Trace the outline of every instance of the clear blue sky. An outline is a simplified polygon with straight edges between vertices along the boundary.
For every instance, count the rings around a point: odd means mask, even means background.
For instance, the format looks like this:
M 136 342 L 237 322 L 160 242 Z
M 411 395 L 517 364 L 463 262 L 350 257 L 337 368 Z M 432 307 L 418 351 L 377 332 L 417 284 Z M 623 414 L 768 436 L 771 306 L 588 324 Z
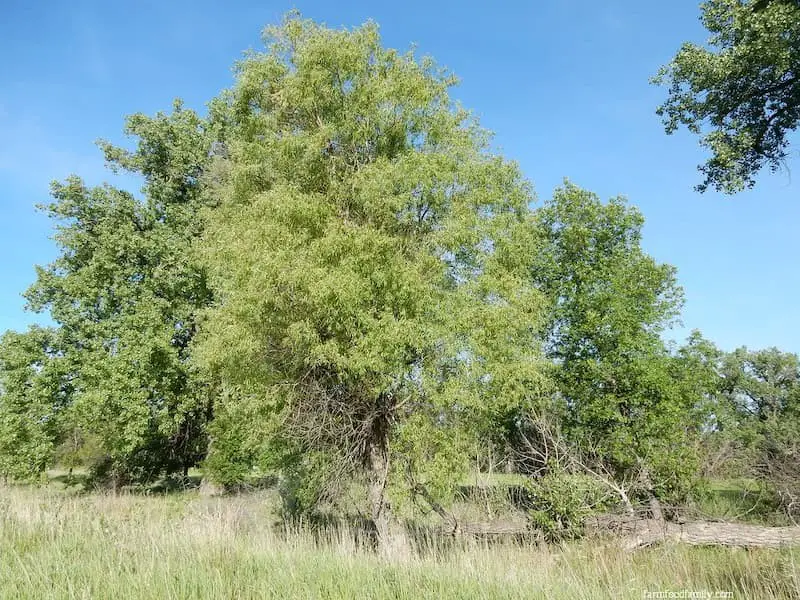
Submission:
M 24 312 L 20 294 L 34 279 L 33 264 L 49 262 L 55 254 L 49 222 L 33 206 L 47 200 L 48 182 L 75 172 L 94 184 L 106 179 L 135 186 L 134 182 L 110 178 L 92 141 L 100 137 L 120 142 L 124 114 L 170 109 L 172 97 L 181 96 L 189 106 L 202 110 L 206 101 L 231 82 L 231 66 L 245 48 L 260 48 L 260 30 L 292 8 L 332 26 L 353 26 L 371 18 L 380 24 L 386 45 L 406 50 L 412 42 L 463 79 L 454 95 L 496 133 L 496 143 L 506 156 L 517 159 L 543 199 L 566 177 L 606 198 L 620 193 L 642 209 L 647 220 L 644 247 L 659 260 L 676 265 L 687 296 L 683 323 L 675 338 L 696 327 L 727 350 L 742 344 L 755 348 L 773 345 L 800 352 L 800 234 L 800 184 L 791 178 L 800 165 L 797 145 L 786 172 L 762 175 L 755 190 L 732 197 L 693 192 L 699 176 L 694 167 L 704 158 L 695 140 L 687 134 L 665 137 L 654 110 L 665 93 L 647 81 L 685 40 L 703 41 L 706 35 L 698 21 L 698 0 L 664 2 L 564 0 L 473 3 L 457 1 L 353 2 L 160 2 L 11 2 L 5 6 L 0 24 L 0 195 L 3 211 L 0 221 L 0 329 L 21 328 L 41 318 Z

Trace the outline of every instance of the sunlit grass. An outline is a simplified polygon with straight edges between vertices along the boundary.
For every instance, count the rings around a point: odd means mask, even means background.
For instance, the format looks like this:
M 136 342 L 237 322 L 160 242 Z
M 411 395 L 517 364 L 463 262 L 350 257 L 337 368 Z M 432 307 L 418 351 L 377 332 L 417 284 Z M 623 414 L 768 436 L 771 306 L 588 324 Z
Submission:
M 728 521 L 749 522 L 766 525 L 783 526 L 793 524 L 780 509 L 774 492 L 755 480 L 741 479 L 722 480 L 710 480 L 695 496 L 694 506 L 699 518 L 718 519 Z
M 202 498 L 190 493 L 151 497 L 101 494 L 69 495 L 62 491 L 31 488 L 0 488 L 0 598 L 162 599 L 171 598 L 253 599 L 258 598 L 643 598 L 643 591 L 684 590 L 732 591 L 735 598 L 800 598 L 797 568 L 800 551 L 710 549 L 664 546 L 625 555 L 612 544 L 590 541 L 555 547 L 474 541 L 456 544 L 432 543 L 433 551 L 419 554 L 409 544 L 398 544 L 390 557 L 378 557 L 360 535 L 344 529 L 330 529 L 316 535 L 303 526 L 292 530 L 275 525 L 274 498 L 269 492 L 227 498 Z

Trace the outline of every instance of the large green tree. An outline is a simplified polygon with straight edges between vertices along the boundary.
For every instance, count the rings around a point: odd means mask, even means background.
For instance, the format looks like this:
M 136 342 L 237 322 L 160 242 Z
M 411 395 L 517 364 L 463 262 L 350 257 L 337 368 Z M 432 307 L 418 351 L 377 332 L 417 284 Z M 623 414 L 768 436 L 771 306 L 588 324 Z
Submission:
M 754 185 L 755 175 L 765 166 L 777 171 L 787 155 L 791 134 L 800 122 L 800 3 L 795 0 L 709 0 L 701 5 L 703 23 L 711 34 L 707 47 L 687 42 L 667 66 L 662 68 L 654 82 L 669 85 L 669 97 L 658 110 L 669 134 L 682 125 L 701 136 L 701 144 L 711 152 L 711 157 L 699 168 L 705 178 L 698 188 L 702 192 L 710 186 L 726 193 L 733 193 Z
M 695 461 L 692 437 L 699 427 L 693 411 L 702 397 L 689 351 L 675 356 L 669 352 L 660 335 L 678 313 L 683 298 L 672 266 L 658 263 L 641 249 L 642 214 L 618 197 L 604 204 L 597 196 L 567 182 L 535 215 L 539 247 L 533 258 L 532 278 L 550 302 L 544 333 L 546 351 L 556 365 L 555 376 L 565 407 L 568 433 L 587 460 L 596 460 L 614 479 L 636 491 L 662 497 L 685 491 L 691 478 Z
M 447 94 L 455 79 L 426 60 L 384 48 L 374 23 L 349 31 L 334 30 L 291 16 L 280 26 L 266 30 L 267 52 L 251 55 L 239 64 L 236 85 L 216 109 L 223 116 L 229 141 L 220 155 L 212 193 L 220 202 L 202 244 L 219 297 L 205 324 L 201 353 L 213 376 L 221 382 L 226 399 L 219 407 L 210 465 L 229 464 L 216 456 L 263 457 L 287 472 L 326 478 L 365 473 L 371 514 L 383 539 L 389 521 L 385 490 L 393 477 L 409 476 L 412 489 L 443 488 L 441 478 L 457 479 L 480 432 L 503 407 L 535 401 L 544 385 L 536 339 L 541 302 L 523 267 L 531 249 L 527 215 L 531 194 L 516 165 L 489 152 L 487 135 Z
M 77 176 L 52 186 L 53 201 L 43 208 L 57 223 L 55 239 L 62 253 L 51 265 L 37 269 L 37 279 L 26 295 L 33 311 L 48 311 L 58 326 L 54 334 L 62 361 L 69 365 L 70 390 L 62 402 L 70 418 L 62 418 L 62 426 L 72 428 L 70 439 L 90 441 L 97 450 L 90 466 L 118 482 L 134 479 L 149 479 L 169 471 L 184 470 L 202 458 L 205 450 L 205 424 L 211 407 L 208 386 L 188 359 L 198 311 L 209 303 L 211 296 L 204 270 L 191 256 L 191 243 L 203 228 L 199 218 L 201 176 L 209 154 L 209 137 L 205 123 L 194 113 L 176 104 L 174 112 L 148 117 L 139 114 L 128 118 L 126 132 L 138 139 L 135 148 L 129 151 L 101 142 L 109 166 L 136 174 L 144 178 L 143 199 L 108 185 L 89 188 Z M 35 405 L 52 405 L 49 387 L 20 389 L 21 381 L 5 385 L 7 398 L 22 393 Z

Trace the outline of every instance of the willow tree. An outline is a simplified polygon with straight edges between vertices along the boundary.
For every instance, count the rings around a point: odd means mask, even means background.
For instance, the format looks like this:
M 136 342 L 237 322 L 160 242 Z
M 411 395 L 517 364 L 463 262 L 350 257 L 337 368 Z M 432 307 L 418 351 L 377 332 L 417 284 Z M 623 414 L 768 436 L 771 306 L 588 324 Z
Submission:
M 227 132 L 208 191 L 218 203 L 201 246 L 220 300 L 205 322 L 201 354 L 227 397 L 216 408 L 214 452 L 253 459 L 281 457 L 280 468 L 319 478 L 366 474 L 369 507 L 382 540 L 388 528 L 387 483 L 393 475 L 405 475 L 414 489 L 441 489 L 444 475 L 457 476 L 479 431 L 502 407 L 534 401 L 544 383 L 535 338 L 541 304 L 523 265 L 530 251 L 527 214 L 531 193 L 516 165 L 490 153 L 487 133 L 447 95 L 455 79 L 430 61 L 382 47 L 377 27 L 370 23 L 351 31 L 330 29 L 293 16 L 265 32 L 267 51 L 246 57 L 238 66 L 236 85 L 211 110 Z M 208 465 L 224 470 L 231 462 L 211 457 Z

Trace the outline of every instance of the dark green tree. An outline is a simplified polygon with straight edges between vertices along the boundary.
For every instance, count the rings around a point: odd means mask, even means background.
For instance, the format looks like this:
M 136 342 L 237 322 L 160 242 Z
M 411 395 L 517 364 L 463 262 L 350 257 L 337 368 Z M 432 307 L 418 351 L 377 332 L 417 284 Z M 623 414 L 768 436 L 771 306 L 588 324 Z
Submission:
M 36 479 L 51 462 L 62 433 L 64 411 L 69 404 L 72 392 L 72 376 L 66 360 L 60 350 L 58 332 L 52 329 L 35 326 L 24 333 L 7 332 L 0 339 L 0 475 L 6 479 L 21 480 Z
M 546 351 L 555 364 L 555 376 L 566 413 L 568 434 L 584 459 L 598 463 L 615 480 L 634 490 L 661 497 L 684 493 L 694 473 L 696 463 L 694 438 L 699 426 L 694 412 L 701 398 L 693 370 L 683 368 L 690 364 L 689 357 L 670 353 L 660 335 L 677 315 L 683 299 L 673 267 L 658 263 L 641 249 L 642 214 L 619 197 L 603 204 L 595 195 L 569 183 L 555 192 L 553 199 L 537 210 L 535 217 L 540 245 L 534 257 L 532 279 L 549 300 L 549 316 L 544 333 Z
M 663 119 L 668 134 L 683 126 L 701 136 L 701 144 L 711 152 L 711 157 L 700 169 L 705 179 L 696 188 L 703 192 L 710 186 L 728 194 L 753 186 L 756 174 L 765 166 L 777 171 L 787 156 L 791 132 L 796 129 L 800 120 L 800 4 L 795 0 L 710 0 L 701 4 L 702 22 L 711 34 L 707 47 L 687 42 L 669 64 L 662 68 L 653 82 L 669 86 L 669 96 L 657 112 Z
M 190 360 L 190 343 L 195 334 L 197 314 L 212 299 L 203 268 L 193 259 L 191 244 L 203 229 L 200 217 L 200 179 L 209 157 L 210 142 L 204 121 L 178 103 L 172 113 L 148 117 L 138 114 L 128 118 L 126 132 L 138 139 L 132 152 L 100 142 L 110 166 L 144 178 L 143 200 L 108 185 L 88 189 L 76 176 L 52 186 L 53 201 L 43 208 L 57 223 L 55 239 L 62 253 L 51 265 L 37 269 L 37 282 L 25 293 L 34 311 L 48 311 L 58 326 L 59 349 L 73 370 L 67 404 L 70 417 L 64 422 L 80 431 L 79 439 L 91 439 L 98 449 L 92 467 L 115 481 L 147 480 L 167 472 L 184 471 L 201 459 L 205 451 L 205 426 L 211 411 L 210 389 Z

